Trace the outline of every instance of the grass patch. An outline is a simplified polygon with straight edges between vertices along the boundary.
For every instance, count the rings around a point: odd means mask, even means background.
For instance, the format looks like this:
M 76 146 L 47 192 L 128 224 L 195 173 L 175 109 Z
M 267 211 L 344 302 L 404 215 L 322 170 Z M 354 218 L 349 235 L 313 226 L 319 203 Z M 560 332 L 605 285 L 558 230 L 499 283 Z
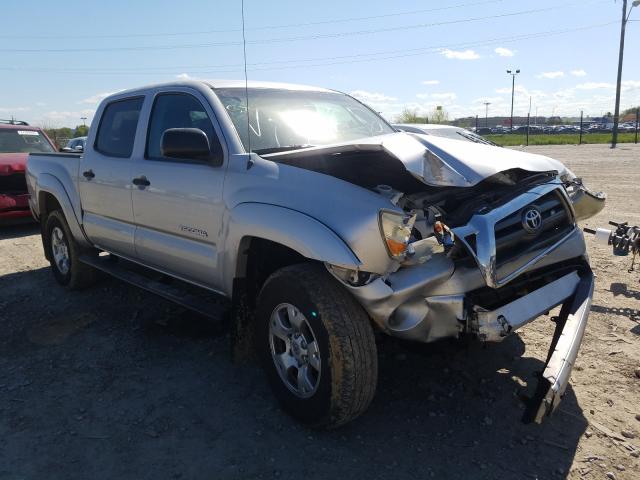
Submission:
M 549 145 L 578 144 L 579 140 L 579 134 L 536 134 L 534 135 L 529 135 L 529 145 Z M 484 136 L 489 140 L 501 146 L 517 146 L 526 144 L 526 135 L 522 134 L 490 134 Z M 582 138 L 582 143 L 589 144 L 606 144 L 611 142 L 611 133 L 593 133 L 591 134 L 584 134 Z M 618 143 L 633 143 L 635 138 L 635 133 L 618 133 Z

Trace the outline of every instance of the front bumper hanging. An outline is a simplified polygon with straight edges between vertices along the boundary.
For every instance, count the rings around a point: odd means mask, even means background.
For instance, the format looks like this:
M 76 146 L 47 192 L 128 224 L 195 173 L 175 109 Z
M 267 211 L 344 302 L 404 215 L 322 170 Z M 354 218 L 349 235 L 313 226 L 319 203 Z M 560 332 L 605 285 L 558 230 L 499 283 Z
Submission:
M 585 330 L 590 309 L 594 287 L 594 275 L 589 271 L 582 274 L 573 295 L 563 303 L 560 314 L 556 319 L 556 327 L 553 338 L 547 357 L 545 368 L 541 375 L 534 395 L 528 400 L 523 419 L 525 423 L 541 423 L 544 417 L 551 415 L 558 406 L 569 382 L 572 369 L 575 363 Z

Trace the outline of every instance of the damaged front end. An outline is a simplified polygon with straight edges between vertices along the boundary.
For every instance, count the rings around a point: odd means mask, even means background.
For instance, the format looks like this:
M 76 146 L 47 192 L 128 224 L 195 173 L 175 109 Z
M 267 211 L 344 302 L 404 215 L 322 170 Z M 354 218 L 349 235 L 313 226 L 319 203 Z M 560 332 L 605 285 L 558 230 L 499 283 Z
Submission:
M 398 137 L 375 143 L 341 145 L 273 155 L 275 161 L 333 176 L 377 193 L 388 200 L 388 208 L 379 211 L 380 240 L 384 242 L 393 266 L 385 272 L 369 273 L 327 265 L 328 270 L 352 293 L 380 329 L 390 335 L 411 341 L 428 342 L 467 335 L 489 342 L 499 342 L 523 326 L 558 306 L 562 306 L 551 348 L 537 394 L 528 407 L 526 421 L 539 421 L 556 407 L 567 385 L 587 321 L 593 289 L 593 276 L 586 260 L 585 242 L 576 221 L 603 209 L 604 195 L 591 193 L 559 163 L 543 157 L 481 145 L 471 145 L 473 153 L 496 154 L 496 164 L 462 159 L 470 148 L 462 142 L 403 134 L 405 139 Z

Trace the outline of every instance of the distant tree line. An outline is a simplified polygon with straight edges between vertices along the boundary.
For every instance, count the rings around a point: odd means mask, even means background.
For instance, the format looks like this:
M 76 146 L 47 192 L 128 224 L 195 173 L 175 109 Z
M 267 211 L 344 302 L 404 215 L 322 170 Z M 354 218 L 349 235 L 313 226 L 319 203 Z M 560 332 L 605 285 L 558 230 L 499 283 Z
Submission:
M 418 113 L 418 109 L 414 109 L 406 108 L 396 117 L 395 122 L 398 123 L 408 124 L 412 123 L 423 124 L 440 124 L 447 123 L 449 119 L 448 112 L 441 107 L 437 107 L 428 114 L 429 115 L 422 116 Z
M 77 137 L 87 136 L 89 127 L 85 125 L 78 125 L 73 129 L 68 127 L 56 128 L 50 128 L 45 126 L 43 129 L 47 135 L 55 144 L 59 148 L 64 147 L 69 139 Z

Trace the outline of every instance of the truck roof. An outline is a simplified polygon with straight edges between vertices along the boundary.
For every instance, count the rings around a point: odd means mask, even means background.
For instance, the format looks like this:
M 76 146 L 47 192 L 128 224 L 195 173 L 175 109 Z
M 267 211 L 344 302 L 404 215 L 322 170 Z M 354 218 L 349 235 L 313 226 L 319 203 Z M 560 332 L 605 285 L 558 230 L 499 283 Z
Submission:
M 39 131 L 43 130 L 39 127 L 31 125 L 25 124 L 14 124 L 0 123 L 0 129 L 3 130 L 20 130 L 25 131 L 23 130 L 35 131 Z
M 245 80 L 234 80 L 222 79 L 220 80 L 183 80 L 153 84 L 117 92 L 110 96 L 124 96 L 141 93 L 150 89 L 161 87 L 183 87 L 187 86 L 194 87 L 200 87 L 204 86 L 215 89 L 220 88 L 245 88 Z M 336 92 L 333 90 L 319 87 L 304 85 L 276 82 L 253 81 L 251 80 L 247 82 L 248 88 L 280 89 L 304 91 L 331 92 Z

